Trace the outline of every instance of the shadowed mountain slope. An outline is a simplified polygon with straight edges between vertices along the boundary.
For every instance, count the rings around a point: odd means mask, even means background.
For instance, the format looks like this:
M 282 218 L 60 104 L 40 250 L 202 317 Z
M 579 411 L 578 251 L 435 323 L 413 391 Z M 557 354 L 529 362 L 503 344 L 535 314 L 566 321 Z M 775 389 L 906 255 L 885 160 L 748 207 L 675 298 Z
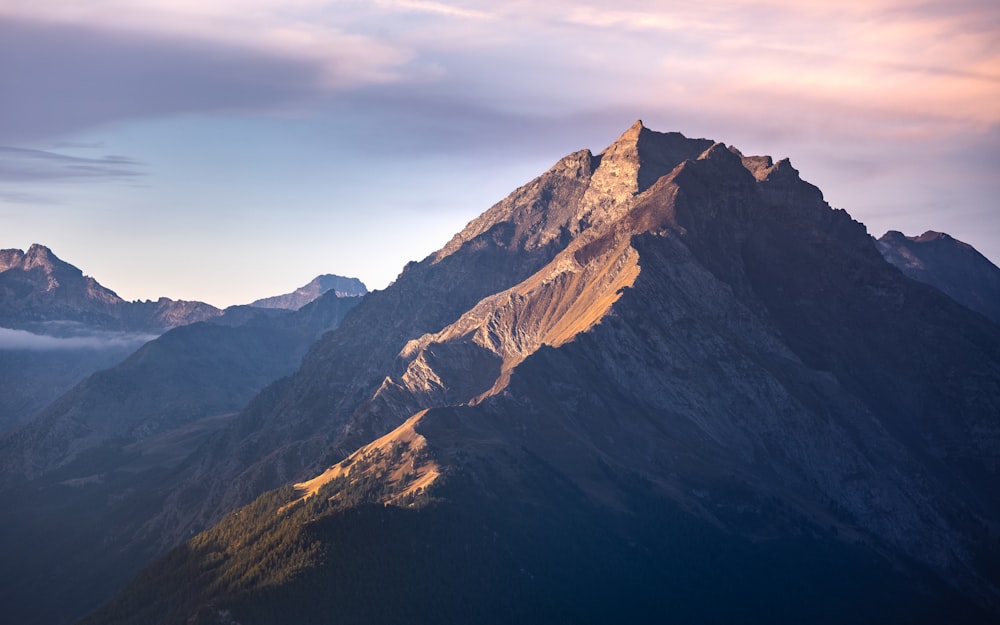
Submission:
M 336 326 L 360 298 L 339 298 L 332 292 L 295 312 L 235 307 L 219 318 L 177 328 L 146 344 L 119 365 L 91 375 L 19 429 L 0 437 L 0 484 L 7 507 L 0 517 L 0 580 L 0 600 L 5 606 L 5 616 L 22 623 L 61 623 L 94 606 L 109 589 L 125 582 L 142 563 L 173 544 L 145 526 L 151 516 L 163 513 L 165 498 L 187 458 L 268 383 L 295 370 L 309 345 L 324 332 Z M 43 601 L 55 591 L 60 598 L 58 602 Z

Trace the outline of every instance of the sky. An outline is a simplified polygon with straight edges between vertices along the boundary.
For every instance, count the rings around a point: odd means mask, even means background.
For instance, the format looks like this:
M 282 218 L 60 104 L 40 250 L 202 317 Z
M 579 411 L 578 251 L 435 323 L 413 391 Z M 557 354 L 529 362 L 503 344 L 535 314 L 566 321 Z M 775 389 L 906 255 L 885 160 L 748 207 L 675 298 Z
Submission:
M 0 5 L 0 248 L 24 248 L 39 242 L 128 300 L 170 297 L 227 306 L 290 291 L 323 272 L 358 277 L 370 288 L 385 288 L 408 260 L 419 260 L 440 247 L 467 222 L 573 150 L 606 148 L 638 118 L 649 128 L 722 141 L 746 153 L 789 157 L 802 176 L 822 189 L 828 202 L 866 224 L 870 233 L 944 231 L 973 245 L 997 264 L 1000 257 L 1000 4 L 993 0 L 846 0 L 822 3 L 799 0 L 664 2 L 567 0 L 490 2 L 414 0 L 1 0 Z

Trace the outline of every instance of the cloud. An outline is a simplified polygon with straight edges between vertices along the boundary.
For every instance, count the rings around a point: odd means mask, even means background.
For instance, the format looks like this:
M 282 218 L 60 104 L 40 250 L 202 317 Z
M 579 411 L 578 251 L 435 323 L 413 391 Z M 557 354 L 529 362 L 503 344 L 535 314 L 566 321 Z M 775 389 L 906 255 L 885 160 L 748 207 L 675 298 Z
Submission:
M 553 2 L 532 10 L 524 1 L 505 6 L 509 12 L 523 11 L 535 20 L 517 39 L 531 49 L 552 41 L 544 54 L 535 54 L 537 70 L 578 100 L 631 101 L 635 106 L 653 104 L 653 98 L 685 100 L 694 114 L 707 105 L 724 110 L 731 117 L 740 116 L 747 105 L 789 110 L 810 108 L 831 118 L 864 115 L 874 122 L 885 116 L 982 126 L 1000 122 L 1000 49 L 1000 12 L 995 3 L 972 1 L 950 3 L 885 1 L 817 4 L 778 0 L 747 2 L 717 0 L 695 3 L 655 3 L 623 1 L 613 4 L 586 2 Z
M 90 19 L 72 21 L 4 16 L 0 9 L 0 80 L 5 94 L 0 99 L 0 142 L 25 144 L 116 121 L 188 113 L 228 113 L 246 111 L 286 112 L 309 107 L 315 98 L 358 85 L 398 80 L 393 69 L 409 60 L 407 53 L 365 37 L 308 24 L 241 27 L 238 23 L 210 32 L 204 25 L 190 24 L 190 28 L 155 28 L 153 20 L 141 28 Z
M 0 21 L 0 83 L 5 84 L 5 96 L 0 101 L 0 140 L 19 143 L 70 132 L 117 120 L 177 113 L 271 106 L 294 99 L 301 91 L 297 84 L 308 82 L 317 70 L 302 65 L 219 49 L 196 42 L 185 45 L 128 34 L 110 34 L 89 28 L 26 22 Z
M 14 204 L 39 204 L 50 205 L 58 203 L 56 199 L 48 196 L 34 193 L 6 191 L 0 191 L 0 202 L 4 202 Z
M 49 147 L 56 149 L 97 149 L 105 147 L 103 142 L 90 142 L 68 141 L 56 141 Z
M 386 8 L 428 13 L 452 17 L 471 19 L 492 19 L 492 14 L 488 12 L 437 2 L 422 0 L 383 0 L 377 3 Z
M 1000 12 L 990 0 L 958 0 L 949 3 L 878 0 L 821 4 L 774 0 L 709 0 L 697 3 L 654 3 L 626 0 L 610 5 L 586 0 L 494 3 L 421 0 L 385 0 L 364 3 L 346 0 L 214 0 L 93 0 L 84 4 L 68 0 L 0 6 L 0 65 L 0 83 L 6 86 L 0 105 L 0 141 L 24 143 L 23 139 L 57 134 L 121 119 L 192 112 L 312 111 L 331 106 L 330 97 L 377 85 L 399 85 L 419 98 L 426 83 L 449 89 L 460 83 L 485 106 L 517 113 L 528 107 L 571 114 L 614 107 L 640 109 L 670 99 L 669 105 L 697 115 L 709 107 L 733 117 L 747 108 L 813 109 L 829 115 L 841 110 L 877 121 L 888 115 L 918 120 L 988 125 L 1000 123 L 1000 33 Z
M 66 337 L 59 337 L 34 333 L 27 331 L 0 327 L 0 350 L 18 350 L 37 351 L 118 349 L 122 348 L 137 347 L 157 337 L 154 336 L 128 333 L 96 332 L 85 335 Z
M 64 179 L 78 180 L 93 179 L 126 179 L 144 175 L 140 169 L 142 164 L 128 157 L 112 155 L 96 158 L 87 158 L 40 150 L 0 146 L 0 182 L 50 181 Z

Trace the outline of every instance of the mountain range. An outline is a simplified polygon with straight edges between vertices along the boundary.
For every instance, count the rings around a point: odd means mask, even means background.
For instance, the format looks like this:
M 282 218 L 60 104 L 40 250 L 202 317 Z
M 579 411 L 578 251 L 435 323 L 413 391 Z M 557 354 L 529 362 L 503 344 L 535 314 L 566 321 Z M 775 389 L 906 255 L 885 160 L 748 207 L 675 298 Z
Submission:
M 176 301 L 161 297 L 157 302 L 126 302 L 72 265 L 61 260 L 46 247 L 35 243 L 26 252 L 16 249 L 0 249 L 0 433 L 26 421 L 46 405 L 90 374 L 118 363 L 143 344 L 169 328 L 222 315 L 222 311 L 201 302 Z
M 89 375 L 84 369 L 81 381 L 37 412 L 31 420 L 0 437 L 0 482 L 13 508 L 0 517 L 0 533 L 17 538 L 6 545 L 4 564 L 0 566 L 7 616 L 23 622 L 64 622 L 74 602 L 73 584 L 106 586 L 113 579 L 125 580 L 130 569 L 124 564 L 148 547 L 150 540 L 135 524 L 134 508 L 150 498 L 143 490 L 163 485 L 158 482 L 209 434 L 224 425 L 230 416 L 270 382 L 293 371 L 308 346 L 322 333 L 336 326 L 345 313 L 359 301 L 359 297 L 338 297 L 323 287 L 296 311 L 235 305 L 203 321 L 184 324 L 160 335 L 145 336 L 135 345 L 120 338 L 127 335 L 73 321 L 75 337 L 56 337 L 32 334 L 33 341 L 118 340 L 118 351 L 99 344 L 73 349 L 67 347 L 42 353 L 41 366 L 64 362 L 80 352 L 85 365 L 105 369 Z M 51 383 L 51 372 L 33 370 L 31 359 L 38 351 L 7 349 L 1 352 L 11 372 Z M 104 555 L 87 518 L 111 533 L 139 532 L 131 541 L 121 540 L 113 554 Z M 63 305 L 37 306 L 39 316 L 70 316 L 86 306 L 86 299 L 64 298 Z M 40 578 L 60 589 L 61 601 L 41 609 L 35 601 Z M 93 565 L 99 566 L 105 556 L 117 567 L 105 577 L 87 577 Z M 80 276 L 80 271 L 56 259 L 60 273 Z M 103 287 L 87 277 L 91 292 L 104 292 Z M 362 293 L 365 287 L 354 279 L 345 279 Z M 46 399 L 27 391 L 37 404 Z M 119 357 L 101 366 L 100 356 L 109 359 Z
M 638 121 L 604 151 L 572 153 L 475 219 L 435 254 L 407 266 L 390 288 L 366 295 L 298 345 L 305 357 L 251 398 L 246 391 L 227 415 L 205 395 L 193 402 L 213 408 L 161 415 L 162 397 L 186 397 L 179 382 L 140 410 L 125 390 L 163 377 L 141 369 L 141 353 L 67 394 L 24 428 L 0 440 L 7 514 L 0 518 L 5 587 L 4 601 L 19 622 L 67 622 L 122 591 L 83 623 L 506 622 L 994 622 L 1000 611 L 1000 504 L 995 491 L 1000 455 L 1000 325 L 965 302 L 999 271 L 989 263 L 948 295 L 933 286 L 939 267 L 978 263 L 974 256 L 944 252 L 950 262 L 912 279 L 892 235 L 876 241 L 844 211 L 832 209 L 786 160 L 744 155 L 723 143 L 649 130 Z M 157 340 L 180 358 L 200 344 L 199 363 L 222 357 L 205 381 L 274 349 L 241 339 L 224 345 L 252 345 L 229 361 L 220 346 L 183 334 L 228 326 L 216 322 L 175 329 Z M 332 292 L 297 312 L 253 317 L 233 327 L 300 327 L 307 313 L 345 301 Z M 45 606 L 40 580 L 65 599 Z M 26 574 L 24 562 L 41 554 L 43 564 Z
M 73 322 L 89 327 L 107 330 L 130 331 L 150 334 L 221 315 L 223 311 L 202 302 L 177 301 L 162 297 L 157 301 L 127 302 L 72 265 L 59 259 L 45 246 L 34 244 L 26 252 L 16 249 L 0 249 L 0 327 L 34 329 L 56 322 L 63 324 Z
M 227 312 L 229 326 L 238 308 L 222 310 L 201 302 L 178 301 L 163 297 L 155 301 L 126 302 L 76 267 L 60 259 L 47 247 L 35 243 L 25 252 L 15 249 L 0 250 L 0 431 L 9 430 L 26 421 L 90 374 L 118 364 L 142 345 L 173 328 L 218 318 Z M 323 274 L 293 293 L 268 299 L 272 308 L 299 309 L 329 290 L 338 288 L 342 297 L 363 295 L 367 290 L 357 279 Z

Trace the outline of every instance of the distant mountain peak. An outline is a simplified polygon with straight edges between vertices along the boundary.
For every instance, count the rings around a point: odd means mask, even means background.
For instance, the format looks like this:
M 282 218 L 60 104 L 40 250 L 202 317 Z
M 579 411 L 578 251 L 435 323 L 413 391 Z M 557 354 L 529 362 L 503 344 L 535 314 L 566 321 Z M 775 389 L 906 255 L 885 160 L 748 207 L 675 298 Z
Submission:
M 910 278 L 930 285 L 944 292 L 960 303 L 1000 323 L 1000 269 L 971 246 L 943 232 L 928 230 L 918 236 L 908 236 L 892 229 L 874 242 L 883 257 Z
M 105 287 L 73 265 L 60 259 L 46 246 L 34 242 L 26 252 L 18 249 L 0 250 L 0 320 L 7 327 L 19 327 L 45 321 L 74 321 L 97 328 L 118 330 L 123 329 L 157 332 L 179 325 L 183 325 L 221 315 L 221 311 L 207 304 L 196 302 L 174 301 L 162 298 L 156 303 L 125 302 L 113 291 Z
M 72 267 L 62 261 L 46 246 L 34 242 L 26 252 L 19 249 L 10 249 L 0 250 L 0 271 L 5 271 L 16 268 L 26 271 L 37 268 L 41 268 L 50 273 L 54 271 L 57 266 Z
M 927 230 L 921 235 L 916 238 L 919 240 L 931 240 L 941 238 L 947 239 L 952 237 L 946 233 L 936 231 L 932 230 Z
M 37 292 L 53 293 L 60 289 L 64 291 L 69 290 L 85 291 L 89 298 L 107 303 L 119 299 L 116 294 L 102 287 L 90 278 L 83 275 L 82 271 L 72 265 L 61 260 L 46 246 L 34 242 L 25 253 L 20 250 L 4 250 L 5 254 L 0 257 L 0 271 L 5 272 L 8 289 L 13 283 L 32 284 L 31 288 Z
M 318 276 L 307 284 L 290 293 L 256 300 L 249 306 L 260 308 L 273 308 L 293 310 L 299 309 L 330 291 L 334 291 L 337 297 L 358 297 L 364 295 L 368 292 L 367 288 L 359 279 L 331 274 L 324 274 Z
M 51 250 L 51 249 L 44 245 L 38 243 L 34 243 L 28 248 L 27 255 L 30 256 L 53 257 L 55 256 Z

